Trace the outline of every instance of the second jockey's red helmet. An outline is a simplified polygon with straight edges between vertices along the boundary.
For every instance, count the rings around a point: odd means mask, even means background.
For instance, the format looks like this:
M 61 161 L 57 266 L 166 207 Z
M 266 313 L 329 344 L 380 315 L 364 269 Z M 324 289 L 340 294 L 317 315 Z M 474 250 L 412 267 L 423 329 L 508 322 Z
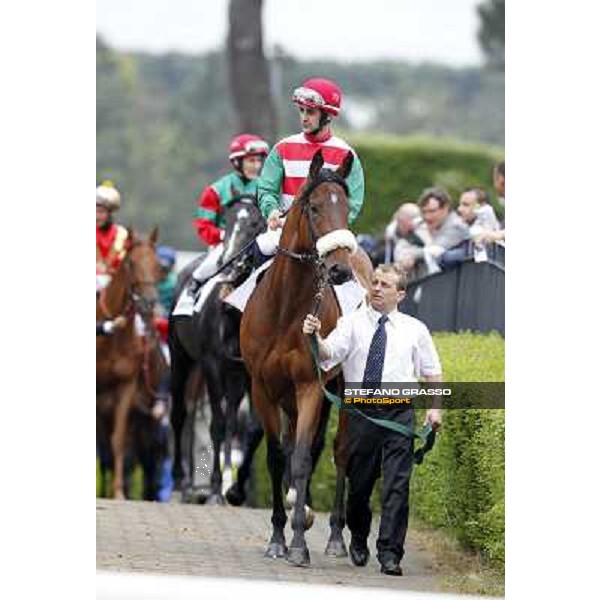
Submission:
M 242 134 L 233 138 L 229 146 L 229 159 L 231 160 L 244 158 L 250 156 L 260 155 L 267 156 L 269 152 L 269 144 L 257 135 L 249 134 Z
M 295 89 L 292 96 L 292 102 L 300 106 L 311 108 L 318 108 L 333 116 L 337 116 L 341 110 L 342 94 L 341 90 L 337 84 L 330 80 L 323 78 L 312 78 L 305 80 L 301 87 Z

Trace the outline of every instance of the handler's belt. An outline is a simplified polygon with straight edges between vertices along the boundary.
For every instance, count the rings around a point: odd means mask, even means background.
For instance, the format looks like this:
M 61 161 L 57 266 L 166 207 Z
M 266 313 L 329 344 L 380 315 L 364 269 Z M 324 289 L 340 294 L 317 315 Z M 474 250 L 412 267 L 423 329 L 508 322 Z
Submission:
M 424 444 L 413 452 L 413 459 L 416 464 L 420 464 L 424 461 L 425 454 L 433 448 L 436 435 L 429 422 L 419 430 L 415 430 L 411 427 L 401 423 L 392 420 L 372 417 L 357 408 L 353 406 L 349 406 L 345 409 L 358 414 L 362 417 L 381 427 L 404 435 L 410 438 L 418 438 Z M 327 390 L 323 384 L 321 370 L 318 355 L 318 345 L 315 332 L 310 337 L 310 347 L 319 381 L 325 396 L 339 411 L 342 406 L 342 402 L 341 398 Z

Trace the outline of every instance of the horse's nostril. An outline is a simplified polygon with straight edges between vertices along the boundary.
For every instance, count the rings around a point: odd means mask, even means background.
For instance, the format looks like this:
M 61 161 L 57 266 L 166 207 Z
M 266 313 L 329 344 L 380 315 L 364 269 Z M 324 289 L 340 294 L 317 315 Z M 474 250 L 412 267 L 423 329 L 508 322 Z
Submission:
M 338 285 L 347 281 L 351 278 L 351 271 L 349 267 L 336 263 L 330 267 L 329 272 L 329 277 L 332 283 Z

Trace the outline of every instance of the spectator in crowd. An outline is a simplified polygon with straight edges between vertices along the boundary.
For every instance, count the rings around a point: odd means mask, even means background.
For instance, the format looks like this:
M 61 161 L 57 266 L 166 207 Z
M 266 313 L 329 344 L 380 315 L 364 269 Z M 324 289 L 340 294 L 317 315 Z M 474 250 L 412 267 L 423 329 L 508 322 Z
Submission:
M 450 197 L 444 189 L 434 187 L 425 189 L 421 195 L 418 202 L 426 227 L 427 232 L 430 237 L 423 247 L 413 245 L 404 252 L 398 263 L 399 267 L 409 273 L 414 270 L 417 277 L 424 263 L 427 273 L 434 273 L 440 270 L 439 260 L 445 251 L 458 245 L 469 238 L 469 232 L 468 228 L 459 216 L 451 210 L 451 204 Z
M 168 246 L 160 246 L 157 250 L 157 255 L 161 271 L 161 275 L 157 287 L 159 298 L 160 312 L 163 317 L 167 317 L 172 308 L 177 281 L 176 275 L 174 271 L 174 267 L 176 260 L 176 250 Z
M 469 188 L 461 195 L 457 212 L 469 229 L 471 238 L 485 230 L 496 231 L 499 229 L 499 224 L 493 209 L 489 203 L 489 196 L 487 192 L 480 188 Z
M 504 206 L 505 202 L 505 161 L 503 160 L 494 167 L 493 174 L 493 181 L 494 187 L 498 195 L 498 199 L 500 203 Z
M 393 248 L 392 257 L 394 262 L 400 262 L 403 256 L 406 252 L 410 253 L 411 247 L 423 248 L 431 239 L 431 238 L 422 217 L 420 209 L 417 204 L 410 202 L 405 202 L 399 207 L 390 223 L 386 229 L 386 241 L 393 243 Z
M 493 181 L 494 187 L 497 193 L 500 204 L 505 205 L 505 161 L 503 160 L 493 168 Z M 505 233 L 504 226 L 495 230 L 486 230 L 480 233 L 475 236 L 475 241 L 482 244 L 505 241 Z

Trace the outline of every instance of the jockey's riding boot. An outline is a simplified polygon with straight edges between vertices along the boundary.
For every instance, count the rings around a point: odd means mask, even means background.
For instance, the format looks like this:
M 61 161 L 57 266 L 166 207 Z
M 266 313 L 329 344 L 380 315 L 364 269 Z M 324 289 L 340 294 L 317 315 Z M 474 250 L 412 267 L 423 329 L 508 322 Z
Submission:
M 262 253 L 259 246 L 256 242 L 252 245 L 250 249 L 253 263 L 253 269 L 255 270 L 259 268 L 263 264 L 273 257 L 268 256 Z

